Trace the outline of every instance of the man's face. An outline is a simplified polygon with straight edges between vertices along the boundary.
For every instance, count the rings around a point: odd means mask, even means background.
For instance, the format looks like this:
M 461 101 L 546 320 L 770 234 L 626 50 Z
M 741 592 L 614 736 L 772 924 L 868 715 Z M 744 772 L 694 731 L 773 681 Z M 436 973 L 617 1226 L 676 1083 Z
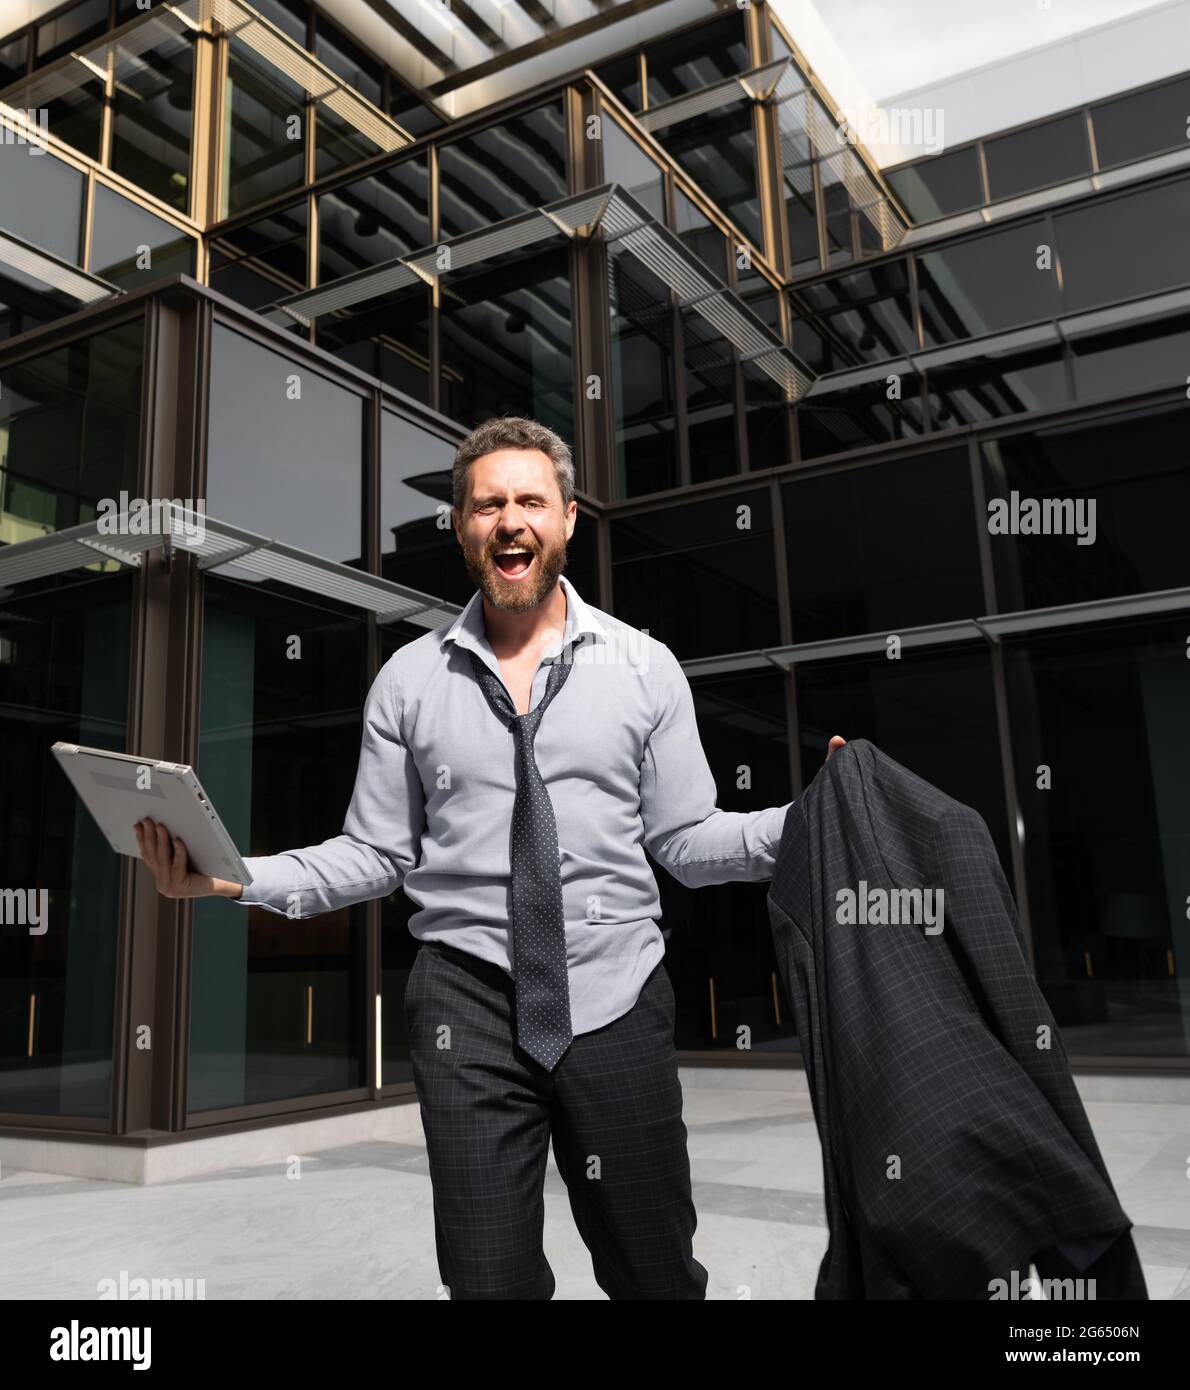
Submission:
M 473 461 L 468 471 L 468 487 L 463 512 L 453 511 L 453 520 L 469 574 L 486 599 L 497 609 L 525 612 L 548 598 L 565 566 L 567 543 L 573 532 L 578 507 L 573 500 L 564 508 L 552 461 L 539 450 L 502 449 Z

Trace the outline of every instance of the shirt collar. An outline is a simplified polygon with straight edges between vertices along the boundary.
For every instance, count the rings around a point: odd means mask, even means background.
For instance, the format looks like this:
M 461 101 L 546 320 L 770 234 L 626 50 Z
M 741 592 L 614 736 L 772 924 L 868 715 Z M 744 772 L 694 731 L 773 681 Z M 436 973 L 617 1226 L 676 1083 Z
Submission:
M 455 641 L 458 646 L 478 650 L 491 650 L 487 640 L 481 591 L 477 590 L 443 636 L 442 641 Z M 606 630 L 590 607 L 586 605 L 568 578 L 563 573 L 558 579 L 567 599 L 567 615 L 562 646 L 565 650 L 580 633 L 588 633 L 595 637 L 606 638 Z

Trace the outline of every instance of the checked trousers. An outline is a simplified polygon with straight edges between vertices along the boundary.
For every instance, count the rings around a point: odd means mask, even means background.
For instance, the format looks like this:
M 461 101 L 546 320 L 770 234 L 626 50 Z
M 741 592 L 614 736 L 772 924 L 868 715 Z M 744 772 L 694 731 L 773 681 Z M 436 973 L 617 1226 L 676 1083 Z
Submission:
M 674 1034 L 674 995 L 663 963 L 657 963 L 632 1010 L 599 1029 L 577 1036 L 551 1073 L 516 1044 L 514 981 L 503 969 L 439 942 L 421 945 L 409 978 L 405 998 L 414 1077 L 428 1149 L 440 1276 L 452 1299 L 550 1299 L 557 1285 L 543 1248 L 544 1188 L 550 1139 L 577 1227 L 589 1251 L 597 1284 L 612 1299 L 704 1299 L 708 1271 L 693 1258 L 694 1211 Z

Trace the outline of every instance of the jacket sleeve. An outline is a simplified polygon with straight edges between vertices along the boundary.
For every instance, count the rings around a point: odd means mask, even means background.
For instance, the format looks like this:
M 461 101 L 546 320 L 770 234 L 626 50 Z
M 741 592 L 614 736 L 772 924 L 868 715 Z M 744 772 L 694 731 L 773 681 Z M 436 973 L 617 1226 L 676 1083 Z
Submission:
M 256 906 L 294 918 L 308 917 L 374 898 L 385 898 L 401 885 L 407 872 L 417 864 L 424 821 L 424 794 L 414 760 L 402 738 L 398 708 L 398 681 L 391 661 L 374 680 L 365 705 L 362 742 L 355 783 L 342 834 L 315 846 L 244 859 L 253 881 L 236 901 L 245 907 Z
M 748 812 L 730 812 L 718 808 L 715 782 L 699 737 L 691 689 L 679 662 L 667 646 L 654 640 L 650 645 L 650 677 L 654 692 L 654 723 L 646 743 L 640 771 L 640 799 L 645 848 L 662 867 L 685 886 L 695 887 L 737 880 L 762 882 L 771 878 L 789 804 Z

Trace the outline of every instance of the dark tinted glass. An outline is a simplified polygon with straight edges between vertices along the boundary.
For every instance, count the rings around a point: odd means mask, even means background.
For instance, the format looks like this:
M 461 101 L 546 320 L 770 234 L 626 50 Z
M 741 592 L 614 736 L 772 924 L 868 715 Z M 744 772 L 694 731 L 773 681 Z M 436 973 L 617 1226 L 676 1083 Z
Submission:
M 573 438 L 572 321 L 568 248 L 539 244 L 527 255 L 490 261 L 443 279 L 440 313 L 443 413 L 471 428 L 488 417 L 507 415 L 527 416 L 551 427 L 568 440 Z
M 6 86 L 22 77 L 26 73 L 30 49 L 30 37 L 27 32 L 7 43 L 0 44 L 0 87 Z
M 464 605 L 476 589 L 467 572 L 449 516 L 452 503 L 451 471 L 456 445 L 389 410 L 383 413 L 381 441 L 380 525 L 381 571 L 384 577 L 457 604 Z
M 1081 399 L 1128 395 L 1186 385 L 1186 365 L 1190 358 L 1190 317 L 1182 317 L 1141 323 L 1111 332 L 1075 338 L 1072 343 L 1076 395 Z
M 849 739 L 867 738 L 889 756 L 952 797 L 975 808 L 986 821 L 1011 885 L 1012 877 L 990 660 L 986 647 L 966 647 L 941 653 L 919 648 L 904 653 L 900 660 L 888 660 L 883 652 L 840 661 L 798 663 L 795 671 L 803 783 L 812 779 L 822 764 L 828 739 L 836 732 Z
M 965 449 L 949 449 L 913 459 L 892 461 L 789 482 L 782 486 L 794 642 L 801 643 L 865 633 L 895 633 L 902 629 L 977 616 L 984 611 L 975 516 Z
M 887 173 L 886 179 L 915 223 L 926 222 L 981 206 L 983 198 L 980 176 L 978 147 L 971 147 L 926 157 L 910 165 Z
M 106 31 L 109 18 L 109 0 L 79 0 L 79 2 L 38 25 L 35 32 L 35 65 L 41 67 L 83 46 Z
M 1185 468 L 1185 434 L 1190 418 L 1190 406 L 1134 412 L 1079 427 L 1061 427 L 989 441 L 983 447 L 989 527 L 992 551 L 1000 606 L 1006 612 L 1190 585 L 1190 549 L 1185 545 L 1184 520 L 1190 506 L 1190 475 Z M 1032 504 L 1051 503 L 1031 520 Z
M 0 392 L 0 438 L 5 442 L 0 457 L 0 539 L 7 543 L 27 540 L 93 519 L 100 499 L 117 499 L 123 489 L 135 496 L 141 398 L 143 322 L 135 321 L 6 367 Z
M 125 289 L 130 289 L 179 273 L 194 274 L 194 239 L 101 184 L 96 184 L 91 249 L 91 272 Z
M 1185 76 L 1155 88 L 1094 106 L 1092 112 L 1097 156 L 1101 169 L 1141 159 L 1172 148 L 1184 148 L 1190 104 L 1190 76 Z
M 58 138 L 80 152 L 94 159 L 99 159 L 104 105 L 102 83 L 95 76 L 88 76 L 80 71 L 81 82 L 77 87 L 68 90 L 61 96 L 46 102 L 48 128 Z
M 213 288 L 255 309 L 307 288 L 307 204 L 303 202 L 218 238 L 211 243 L 209 277 Z
M 224 185 L 226 213 L 231 214 L 291 189 L 299 188 L 304 181 L 306 126 L 306 103 L 304 89 L 233 38 L 229 57 L 226 143 L 228 166 Z
M 317 16 L 314 55 L 343 80 L 359 95 L 378 108 L 382 105 L 384 67 L 322 16 Z
M 738 1048 L 741 1029 L 748 1028 L 750 1047 L 767 1052 L 792 1049 L 793 1018 L 777 979 L 766 906 L 767 885 L 735 881 L 691 890 L 661 871 L 657 875 L 662 908 L 661 929 L 666 938 L 666 964 L 675 992 L 677 1046 L 690 1049 Z M 776 671 L 757 671 L 733 676 L 695 677 L 691 684 L 700 740 L 717 787 L 719 808 L 735 812 L 784 805 L 791 799 L 788 732 L 785 714 L 784 677 Z
M 649 105 L 656 106 L 689 92 L 699 90 L 749 68 L 745 21 L 743 12 L 733 12 L 708 24 L 646 48 Z
M 1037 975 L 1073 1055 L 1187 1055 L 1186 960 L 1176 945 L 1186 926 L 1186 882 L 1190 864 L 1190 743 L 1185 736 L 1186 626 L 1183 618 L 1006 642 L 1006 669 Z
M 560 103 L 551 103 L 439 148 L 441 234 L 449 238 L 563 198 L 567 191 L 564 120 Z
M 779 641 L 772 528 L 769 493 L 760 488 L 703 501 L 663 508 L 611 521 L 614 615 L 669 645 L 681 659 L 763 647 Z
M 913 373 L 888 382 L 883 377 L 874 382 L 830 391 L 805 398 L 795 407 L 803 458 L 815 458 L 838 452 L 917 437 L 925 431 L 925 418 L 922 406 L 920 379 Z
M 121 73 L 116 89 L 112 138 L 112 169 L 184 214 L 188 209 L 194 48 L 188 37 L 160 43 Z
M 66 587 L 0 599 L 0 746 L 4 749 L 0 793 L 0 882 L 19 895 L 16 904 L 6 900 L 6 924 L 0 928 L 0 1110 L 25 1115 L 109 1118 L 111 1114 L 113 1029 L 123 862 L 111 849 L 50 751 L 57 740 L 125 752 L 133 574 L 125 572 L 79 583 L 75 573 Z
M 1025 130 L 986 141 L 984 146 L 991 198 L 995 201 L 1086 175 L 1091 169 L 1085 117 L 1080 113 L 1032 126 Z
M 620 101 L 632 112 L 640 111 L 641 103 L 640 66 L 637 54 L 632 53 L 626 57 L 600 67 L 595 70 L 597 75 Z
M 0 140 L 0 224 L 4 229 L 70 263 L 79 264 L 84 173 L 31 144 L 6 143 Z
M 245 853 L 262 855 L 319 843 L 340 833 L 352 791 L 360 744 L 367 623 L 357 615 L 209 575 L 205 584 L 198 773 L 208 794 L 218 804 L 230 835 Z M 213 897 L 196 904 L 191 963 L 188 1105 L 190 1114 L 293 1097 L 352 1091 L 367 1082 L 364 904 L 298 921 Z M 294 637 L 301 641 L 301 660 L 292 659 Z
M 809 180 L 792 180 L 787 178 L 785 196 L 791 271 L 794 275 L 812 273 L 820 267 L 816 213 L 812 184 Z
M 948 429 L 967 424 L 1061 406 L 1070 401 L 1069 385 L 1061 348 L 1053 346 L 1026 353 L 990 354 L 956 364 L 929 369 L 927 374 L 930 420 L 934 429 Z
M 664 178 L 660 166 L 643 152 L 640 146 L 625 133 L 617 122 L 609 118 L 603 121 L 601 141 L 604 181 L 617 183 L 629 192 L 659 222 L 665 222 Z
M 320 281 L 321 285 L 357 270 L 375 266 L 430 244 L 428 158 L 424 154 L 319 197 Z
M 1048 241 L 1044 224 L 1038 221 L 976 237 L 918 257 L 919 293 L 925 344 L 930 346 L 1046 319 L 1059 311 L 1056 270 L 1038 268 L 1038 246 Z
M 1098 202 L 1093 202 L 1071 212 L 1055 216 L 1055 233 L 1062 267 L 1063 303 L 1068 312 L 1162 291 L 1190 283 L 1190 261 L 1183 232 L 1190 223 L 1190 177 Z
M 687 419 L 691 474 L 692 482 L 704 481 L 736 471 L 739 466 L 736 438 L 735 381 L 736 354 L 731 344 L 691 310 L 682 313 Z
M 429 326 L 429 293 L 425 286 L 417 284 L 358 303 L 348 311 L 324 315 L 317 321 L 317 341 L 320 346 L 417 400 L 428 403 L 430 395 Z
M 354 564 L 360 563 L 363 424 L 364 400 L 307 368 L 217 323 L 212 338 L 208 449 L 207 506 L 211 516 L 333 560 Z
M 876 362 L 917 348 L 906 261 L 899 260 L 869 269 L 849 273 L 802 288 L 801 301 L 817 311 L 817 325 L 825 336 L 836 344 L 839 360 L 854 363 Z
M 757 245 L 764 245 L 758 205 L 752 102 L 741 100 L 718 110 L 679 122 L 656 132 L 659 142 L 724 213 Z
M 416 138 L 442 127 L 446 123 L 430 106 L 390 75 L 390 89 L 389 114 L 407 133 Z
M 262 0 L 253 7 L 302 46 L 306 47 L 308 7 L 302 0 Z
M 723 233 L 703 215 L 692 201 L 680 189 L 675 189 L 675 230 L 683 243 L 694 255 L 724 283 L 728 282 L 727 241 Z
M 782 387 L 752 362 L 742 367 L 745 405 L 745 424 L 748 442 L 748 465 L 753 470 L 780 466 L 789 462 L 792 457 L 788 435 L 789 410 Z
M 616 430 L 616 494 L 624 498 L 674 486 L 677 480 L 673 370 L 673 316 L 668 288 L 629 251 L 618 251 L 608 257 L 609 303 L 612 337 L 613 396 Z

